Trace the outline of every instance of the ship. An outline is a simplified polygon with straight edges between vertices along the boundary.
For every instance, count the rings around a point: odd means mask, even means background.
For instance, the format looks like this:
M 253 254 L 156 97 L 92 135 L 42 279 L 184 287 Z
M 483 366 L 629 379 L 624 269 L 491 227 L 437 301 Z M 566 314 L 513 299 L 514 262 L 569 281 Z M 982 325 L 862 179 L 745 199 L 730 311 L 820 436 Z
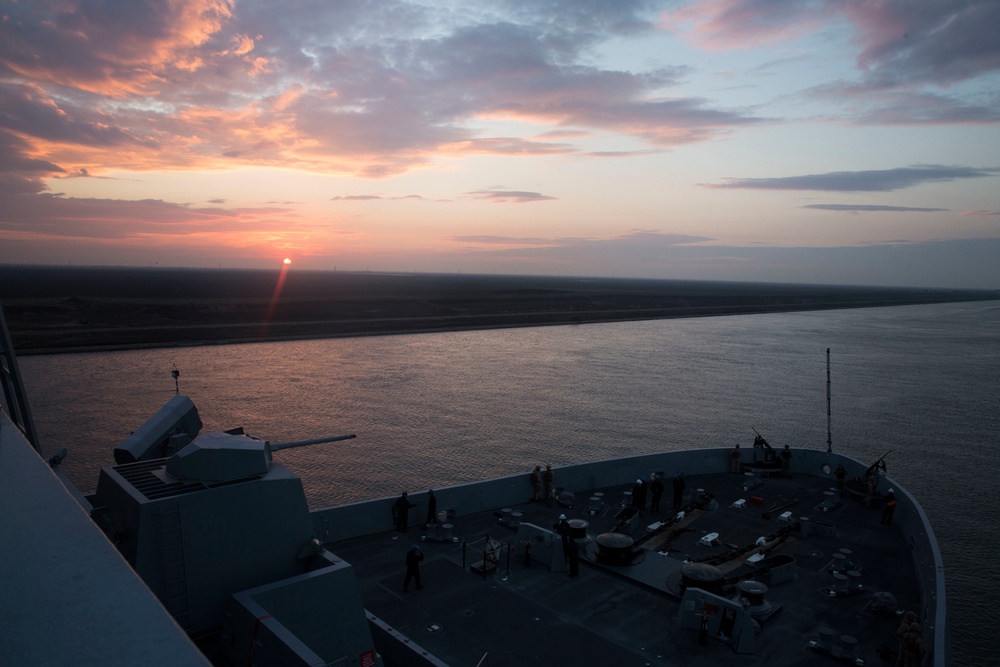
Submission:
M 824 447 L 773 448 L 759 432 L 749 448 L 703 447 L 557 467 L 551 486 L 538 493 L 529 473 L 310 510 L 301 480 L 280 462 L 282 450 L 354 437 L 350 434 L 276 444 L 241 430 L 201 433 L 201 420 L 191 399 L 179 394 L 114 449 L 114 463 L 101 469 L 95 493 L 84 496 L 59 471 L 64 452 L 42 456 L 14 354 L 0 311 L 4 411 L 0 418 L 0 486 L 4 603 L 0 608 L 0 637 L 8 664 L 487 666 L 538 664 L 573 665 L 767 665 L 896 663 L 908 625 L 924 666 L 949 664 L 944 569 L 932 527 L 916 498 L 884 472 L 884 459 L 866 463 Z M 419 586 L 407 585 L 404 560 L 409 551 L 421 554 Z

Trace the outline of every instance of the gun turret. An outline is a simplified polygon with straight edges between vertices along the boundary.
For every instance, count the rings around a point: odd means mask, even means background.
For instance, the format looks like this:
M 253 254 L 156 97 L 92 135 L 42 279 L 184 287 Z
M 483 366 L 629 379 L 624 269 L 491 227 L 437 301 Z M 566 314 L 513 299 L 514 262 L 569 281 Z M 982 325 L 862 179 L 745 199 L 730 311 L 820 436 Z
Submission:
M 211 483 L 241 479 L 265 474 L 270 470 L 273 451 L 355 438 L 355 434 L 273 444 L 265 440 L 241 433 L 214 432 L 201 435 L 167 460 L 166 473 L 180 480 L 198 481 Z

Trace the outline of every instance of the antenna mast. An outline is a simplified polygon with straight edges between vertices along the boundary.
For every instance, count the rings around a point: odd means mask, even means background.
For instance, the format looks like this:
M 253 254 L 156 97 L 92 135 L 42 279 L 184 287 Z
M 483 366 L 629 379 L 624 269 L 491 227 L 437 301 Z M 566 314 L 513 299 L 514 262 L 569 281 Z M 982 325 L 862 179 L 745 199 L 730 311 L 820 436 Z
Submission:
M 831 423 L 831 411 L 830 407 L 831 395 L 830 357 L 830 348 L 827 348 L 826 353 L 826 360 L 827 382 L 826 388 L 827 406 L 827 453 L 832 453 Z

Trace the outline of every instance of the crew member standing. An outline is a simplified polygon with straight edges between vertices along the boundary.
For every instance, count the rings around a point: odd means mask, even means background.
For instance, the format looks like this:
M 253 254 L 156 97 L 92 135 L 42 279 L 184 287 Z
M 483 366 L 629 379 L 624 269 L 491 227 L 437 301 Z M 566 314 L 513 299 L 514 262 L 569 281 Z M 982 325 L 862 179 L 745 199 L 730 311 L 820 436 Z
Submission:
M 731 473 L 740 473 L 741 469 L 741 456 L 740 445 L 737 443 L 731 453 Z
M 660 503 L 664 490 L 664 485 L 662 479 L 662 475 L 659 473 L 655 473 L 650 486 L 651 498 L 650 509 L 651 513 L 660 513 Z
M 407 492 L 404 491 L 395 503 L 396 529 L 398 533 L 403 533 L 407 532 L 408 520 L 408 510 L 415 505 L 409 501 L 407 496 Z
M 883 511 L 880 523 L 884 525 L 890 525 L 896 505 L 896 499 L 894 494 L 894 490 L 891 487 L 883 498 Z
M 681 507 L 686 484 L 682 472 L 677 472 L 673 480 L 673 509 L 678 509 Z
M 535 467 L 531 474 L 531 482 L 533 489 L 533 495 L 532 502 L 534 502 L 542 500 L 543 488 L 543 484 L 540 465 Z
M 632 488 L 632 505 L 638 509 L 639 516 L 642 517 L 646 499 L 646 486 L 644 480 L 638 478 Z
M 789 448 L 789 445 L 786 444 L 781 452 L 780 459 L 781 457 L 781 465 L 783 474 L 787 478 L 791 478 L 790 470 L 790 466 L 792 455 Z
M 406 572 L 404 580 L 403 589 L 404 593 L 408 592 L 408 587 L 411 580 L 415 581 L 417 590 L 422 589 L 419 566 L 419 563 L 425 558 L 417 545 L 412 545 L 406 555 Z
M 897 656 L 896 667 L 905 667 L 905 648 L 904 644 L 906 636 L 909 632 L 909 626 L 917 621 L 917 616 L 913 611 L 908 611 L 900 622 L 897 627 L 896 632 L 898 643 L 898 652 Z
M 844 494 L 846 475 L 846 470 L 841 462 L 838 466 L 835 471 L 836 482 L 839 493 L 842 497 Z
M 543 494 L 544 500 L 547 506 L 549 507 L 554 496 L 554 483 L 555 475 L 551 468 L 551 464 L 547 464 L 545 470 L 542 474 L 543 486 Z

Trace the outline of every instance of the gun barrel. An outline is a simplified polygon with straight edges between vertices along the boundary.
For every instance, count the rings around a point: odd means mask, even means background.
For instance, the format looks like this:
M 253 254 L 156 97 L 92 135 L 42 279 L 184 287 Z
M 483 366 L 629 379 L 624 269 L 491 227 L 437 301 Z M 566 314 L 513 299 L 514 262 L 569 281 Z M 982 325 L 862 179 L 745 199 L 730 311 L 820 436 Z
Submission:
M 270 449 L 272 452 L 280 450 L 311 445 L 345 440 L 355 438 L 357 434 L 344 435 L 289 442 L 281 443 L 270 443 Z

